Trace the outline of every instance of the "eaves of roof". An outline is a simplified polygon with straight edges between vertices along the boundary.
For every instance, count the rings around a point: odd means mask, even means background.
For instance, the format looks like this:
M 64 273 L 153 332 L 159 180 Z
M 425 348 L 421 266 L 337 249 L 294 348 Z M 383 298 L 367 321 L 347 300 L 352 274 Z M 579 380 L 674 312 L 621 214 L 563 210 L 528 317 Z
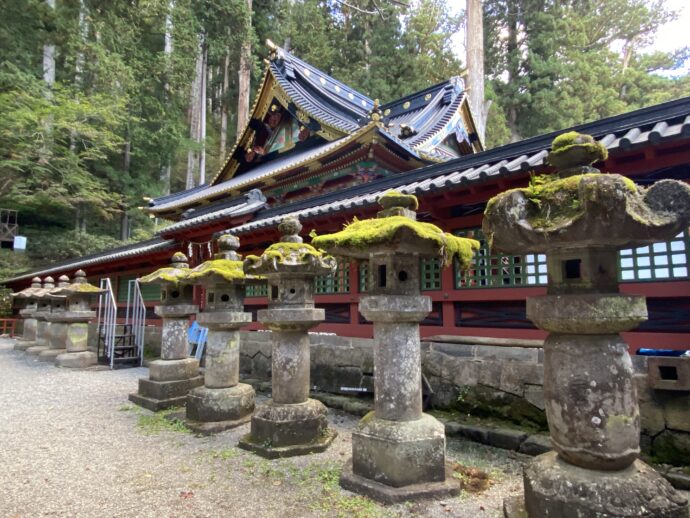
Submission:
M 186 231 L 223 219 L 241 216 L 255 212 L 259 210 L 266 205 L 266 199 L 259 189 L 253 189 L 231 206 L 222 208 L 214 211 L 206 210 L 202 214 L 188 218 L 173 224 L 160 230 L 158 234 L 162 236 L 171 236 L 176 233 L 182 231 Z
M 406 194 L 422 195 L 438 190 L 484 182 L 493 177 L 504 176 L 529 170 L 544 164 L 552 141 L 558 135 L 567 131 L 576 131 L 592 135 L 612 153 L 642 145 L 657 145 L 673 139 L 690 137 L 690 97 L 674 101 L 536 137 L 458 159 L 377 180 L 342 191 L 306 200 L 287 206 L 261 211 L 257 219 L 231 229 L 232 233 L 241 234 L 276 225 L 287 215 L 306 219 L 350 209 L 375 205 L 379 196 L 388 190 L 394 188 Z
M 126 246 L 59 262 L 39 270 L 28 272 L 12 278 L 1 281 L 4 284 L 10 283 L 38 276 L 40 277 L 58 272 L 88 268 L 95 265 L 121 259 L 130 258 L 170 249 L 177 247 L 179 245 L 173 240 L 168 240 L 160 238 L 156 238 Z

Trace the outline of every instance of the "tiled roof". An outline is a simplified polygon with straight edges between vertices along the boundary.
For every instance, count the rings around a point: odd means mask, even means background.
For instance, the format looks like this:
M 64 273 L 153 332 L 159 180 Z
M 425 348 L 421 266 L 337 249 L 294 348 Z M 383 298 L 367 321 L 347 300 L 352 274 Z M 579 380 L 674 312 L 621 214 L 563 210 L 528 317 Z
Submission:
M 283 49 L 277 48 L 275 57 L 270 63 L 270 70 L 277 81 L 297 106 L 311 115 L 321 123 L 338 129 L 347 133 L 352 133 L 369 122 L 368 114 L 373 107 L 374 103 L 371 99 L 348 86 L 338 81 Z
M 199 209 L 192 209 L 185 213 L 185 219 L 166 227 L 158 232 L 159 235 L 168 235 L 181 230 L 185 230 L 225 218 L 235 217 L 255 212 L 266 205 L 266 199 L 259 189 L 252 189 L 247 194 L 228 203 L 219 204 L 222 206 L 203 207 Z
M 87 267 L 123 258 L 134 257 L 144 255 L 157 251 L 162 251 L 175 248 L 179 246 L 177 242 L 173 240 L 167 240 L 160 238 L 153 239 L 93 254 L 78 258 L 70 259 L 53 264 L 43 269 L 31 271 L 13 278 L 2 281 L 2 283 L 9 283 L 37 276 L 41 277 L 59 272 L 89 268 Z
M 577 131 L 591 135 L 608 148 L 611 154 L 644 145 L 655 145 L 679 138 L 690 138 L 690 97 L 674 101 L 517 142 L 477 154 L 399 174 L 354 187 L 344 191 L 309 199 L 290 206 L 285 206 L 260 212 L 257 219 L 231 229 L 232 234 L 243 234 L 262 228 L 275 226 L 287 215 L 296 216 L 303 220 L 354 208 L 375 205 L 379 196 L 393 187 L 403 193 L 422 195 L 438 190 L 484 182 L 489 178 L 509 175 L 527 171 L 544 164 L 552 142 L 556 136 L 567 131 Z

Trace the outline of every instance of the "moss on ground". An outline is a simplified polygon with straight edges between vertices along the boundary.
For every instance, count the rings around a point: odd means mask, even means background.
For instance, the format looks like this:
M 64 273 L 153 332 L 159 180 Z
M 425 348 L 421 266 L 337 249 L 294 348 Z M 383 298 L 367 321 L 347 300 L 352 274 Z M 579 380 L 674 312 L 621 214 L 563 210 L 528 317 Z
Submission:
M 402 230 L 412 231 L 419 239 L 430 242 L 437 248 L 438 253 L 446 265 L 451 263 L 453 258 L 457 258 L 462 269 L 467 268 L 471 262 L 475 253 L 479 248 L 479 242 L 472 239 L 458 237 L 444 232 L 438 226 L 428 223 L 415 221 L 403 216 L 392 216 L 383 218 L 364 220 L 356 220 L 346 226 L 342 231 L 314 237 L 311 243 L 320 248 L 327 249 L 331 248 L 350 249 L 363 251 L 373 246 L 394 243 Z

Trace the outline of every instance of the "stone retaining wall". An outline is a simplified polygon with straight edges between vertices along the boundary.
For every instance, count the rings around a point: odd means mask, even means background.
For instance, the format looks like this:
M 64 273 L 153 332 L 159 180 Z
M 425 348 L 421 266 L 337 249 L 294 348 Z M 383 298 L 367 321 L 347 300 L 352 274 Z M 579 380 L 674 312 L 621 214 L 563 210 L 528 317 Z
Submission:
M 546 430 L 543 396 L 543 351 L 538 348 L 423 342 L 423 372 L 431 390 L 430 401 L 433 406 L 476 416 L 506 420 L 534 431 Z M 647 386 L 646 357 L 633 357 L 640 400 L 640 409 L 643 435 L 641 439 L 642 449 L 660 462 L 690 465 L 690 397 L 689 393 L 653 390 Z M 373 391 L 373 369 L 372 340 L 342 337 L 329 334 L 311 333 L 311 382 L 314 390 L 339 394 L 353 394 Z M 269 332 L 242 332 L 240 364 L 240 377 L 261 380 L 271 380 L 271 345 Z M 151 340 L 155 335 L 156 328 L 151 329 Z

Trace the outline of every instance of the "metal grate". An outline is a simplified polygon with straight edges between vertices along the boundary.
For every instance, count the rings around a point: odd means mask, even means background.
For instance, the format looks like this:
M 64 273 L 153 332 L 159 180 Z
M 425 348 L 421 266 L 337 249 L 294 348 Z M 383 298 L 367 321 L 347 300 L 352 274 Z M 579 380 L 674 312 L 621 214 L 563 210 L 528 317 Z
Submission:
M 315 283 L 314 290 L 315 294 L 348 293 L 350 289 L 349 284 L 349 261 L 345 260 L 338 260 L 336 271 L 331 274 L 323 276 L 319 276 L 315 278 Z
M 420 262 L 420 281 L 422 290 L 437 290 L 441 289 L 441 262 L 439 258 L 431 258 L 429 259 L 422 259 Z
M 130 287 L 130 283 L 135 280 L 137 276 L 130 275 L 128 276 L 119 276 L 117 279 L 117 303 L 124 303 L 128 301 L 128 295 Z M 139 286 L 141 295 L 144 301 L 160 301 L 160 285 L 154 284 L 140 284 Z
M 246 297 L 264 297 L 268 295 L 268 288 L 267 284 L 252 284 L 246 286 Z
M 690 264 L 690 230 L 686 229 L 669 242 L 655 243 L 651 245 L 634 249 L 621 250 L 619 256 L 619 280 L 624 281 L 649 281 L 688 278 L 688 268 Z
M 547 275 L 546 256 L 542 254 L 530 254 L 523 256 L 517 256 L 491 253 L 483 234 L 480 229 L 455 231 L 454 234 L 464 237 L 472 237 L 480 242 L 480 248 L 475 255 L 473 263 L 465 272 L 461 271 L 455 263 L 455 279 L 456 289 L 473 288 L 483 288 L 510 287 L 532 285 L 543 285 L 547 283 Z
M 359 292 L 364 293 L 368 292 L 369 287 L 368 266 L 368 262 L 363 261 L 359 263 L 358 273 L 359 275 Z

